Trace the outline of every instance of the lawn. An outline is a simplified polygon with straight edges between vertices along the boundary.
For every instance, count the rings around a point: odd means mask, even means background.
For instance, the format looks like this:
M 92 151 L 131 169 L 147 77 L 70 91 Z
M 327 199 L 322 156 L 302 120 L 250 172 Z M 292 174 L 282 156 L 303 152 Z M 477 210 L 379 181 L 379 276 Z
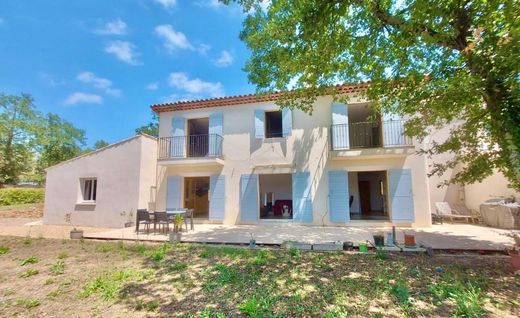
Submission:
M 0 237 L 0 317 L 22 316 L 27 317 L 55 316 L 64 317 L 153 317 L 164 316 L 187 317 L 335 317 L 356 316 L 361 317 L 444 316 L 477 317 L 481 316 L 512 317 L 520 315 L 520 276 L 514 276 L 506 256 L 460 256 L 440 255 L 430 258 L 424 255 L 329 253 L 299 252 L 295 250 L 252 250 L 241 248 L 194 245 L 145 245 L 138 243 L 121 243 Z

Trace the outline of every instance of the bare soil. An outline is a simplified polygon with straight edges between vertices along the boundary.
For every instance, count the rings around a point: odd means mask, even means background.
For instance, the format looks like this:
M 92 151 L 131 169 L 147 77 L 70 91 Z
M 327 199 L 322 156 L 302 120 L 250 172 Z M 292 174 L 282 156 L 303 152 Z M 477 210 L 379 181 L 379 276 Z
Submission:
M 520 277 L 515 275 L 507 257 L 499 255 L 465 255 L 461 256 L 439 255 L 431 258 L 424 255 L 331 253 L 301 252 L 293 250 L 252 250 L 236 247 L 223 247 L 185 244 L 174 245 L 166 244 L 119 243 L 82 240 L 78 241 L 0 236 L 0 317 L 278 317 L 403 317 L 446 317 L 457 316 L 520 317 Z
M 38 204 L 26 204 L 22 205 L 4 206 L 0 206 L 0 218 L 43 218 L 43 203 Z

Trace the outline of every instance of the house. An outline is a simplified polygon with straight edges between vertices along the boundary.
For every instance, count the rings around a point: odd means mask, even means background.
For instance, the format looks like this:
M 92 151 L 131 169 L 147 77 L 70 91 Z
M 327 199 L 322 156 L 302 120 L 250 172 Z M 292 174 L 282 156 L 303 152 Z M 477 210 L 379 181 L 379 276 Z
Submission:
M 233 224 L 252 224 L 264 222 L 293 222 L 318 225 L 375 225 L 426 226 L 431 224 L 429 184 L 427 176 L 427 157 L 415 154 L 420 143 L 404 135 L 403 119 L 391 114 L 374 114 L 367 101 L 356 96 L 364 89 L 364 85 L 340 86 L 342 93 L 351 95 L 348 104 L 333 101 L 331 95 L 317 98 L 312 116 L 299 110 L 281 109 L 275 102 L 278 94 L 262 95 L 248 95 L 152 105 L 152 109 L 159 115 L 159 128 L 156 193 L 152 208 L 157 211 L 185 207 L 194 209 L 195 218 L 202 222 Z
M 156 180 L 157 142 L 155 138 L 145 135 L 138 135 L 133 137 L 61 163 L 46 169 L 47 173 L 43 219 L 44 224 L 67 224 L 65 216 L 70 213 L 72 224 L 76 226 L 109 227 L 123 227 L 126 222 L 135 218 L 135 212 L 138 207 L 146 208 L 151 200 L 152 190 Z
M 365 85 L 338 85 L 340 93 L 350 95 L 347 104 L 333 100 L 331 96 L 321 96 L 316 100 L 312 115 L 296 109 L 281 108 L 275 104 L 279 94 L 258 95 L 254 94 L 151 105 L 152 109 L 159 115 L 159 139 L 139 135 L 47 169 L 47 177 L 44 222 L 50 224 L 63 224 L 65 214 L 72 213 L 73 224 L 87 226 L 122 227 L 138 208 L 160 211 L 182 208 L 192 208 L 197 222 L 233 224 L 282 223 L 293 222 L 312 225 L 343 226 L 378 226 L 389 225 L 421 227 L 430 225 L 434 201 L 443 201 L 476 206 L 488 198 L 481 195 L 477 198 L 464 187 L 456 185 L 437 189 L 438 179 L 426 177 L 432 160 L 415 152 L 434 140 L 440 140 L 449 134 L 448 126 L 421 142 L 404 134 L 404 120 L 395 115 L 374 113 L 369 102 L 359 97 Z

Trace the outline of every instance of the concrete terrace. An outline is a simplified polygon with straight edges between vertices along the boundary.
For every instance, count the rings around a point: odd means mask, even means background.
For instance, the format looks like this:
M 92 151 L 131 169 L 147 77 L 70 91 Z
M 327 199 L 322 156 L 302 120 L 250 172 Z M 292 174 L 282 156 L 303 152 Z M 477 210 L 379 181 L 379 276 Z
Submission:
M 368 240 L 372 241 L 372 235 L 381 232 L 391 231 L 390 227 L 385 228 L 371 227 L 329 227 L 288 224 L 232 225 L 196 224 L 194 231 L 183 232 L 182 241 L 196 243 L 235 244 L 247 244 L 252 234 L 258 244 L 273 245 L 279 245 L 287 240 L 312 243 L 322 243 L 336 241 L 353 241 L 355 246 L 360 242 Z M 416 240 L 436 249 L 451 250 L 500 251 L 513 245 L 512 239 L 505 235 L 510 231 L 469 224 L 446 224 L 442 225 L 434 225 L 429 228 L 396 228 L 398 242 L 404 242 L 404 233 L 416 235 Z M 141 231 L 138 236 L 133 227 L 123 229 L 113 229 L 105 231 L 97 231 L 92 233 L 86 232 L 85 237 L 91 239 L 116 239 L 150 241 L 166 241 L 168 237 L 164 234 L 154 233 L 147 234 Z

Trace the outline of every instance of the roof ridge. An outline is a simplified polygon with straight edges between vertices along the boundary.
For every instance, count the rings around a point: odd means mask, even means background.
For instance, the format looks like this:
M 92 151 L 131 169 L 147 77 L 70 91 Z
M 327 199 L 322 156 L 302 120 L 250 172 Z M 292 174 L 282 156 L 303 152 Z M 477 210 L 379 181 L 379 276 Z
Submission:
M 54 165 L 48 167 L 44 169 L 45 171 L 71 162 L 91 155 L 96 154 L 114 147 L 131 141 L 138 138 L 142 137 L 146 137 L 154 140 L 155 141 L 158 139 L 150 135 L 144 133 L 140 133 L 133 136 L 103 147 L 78 156 L 72 158 L 58 163 Z
M 239 104 L 244 104 L 267 101 L 272 101 L 278 99 L 283 92 L 277 91 L 270 93 L 254 93 L 210 98 L 185 101 L 181 101 L 161 103 L 153 104 L 150 106 L 152 110 L 158 113 L 162 112 L 173 111 L 188 110 L 213 107 L 238 105 Z M 351 84 L 339 84 L 332 86 L 340 90 L 344 93 L 358 92 L 366 89 L 370 82 L 361 82 L 363 83 Z

